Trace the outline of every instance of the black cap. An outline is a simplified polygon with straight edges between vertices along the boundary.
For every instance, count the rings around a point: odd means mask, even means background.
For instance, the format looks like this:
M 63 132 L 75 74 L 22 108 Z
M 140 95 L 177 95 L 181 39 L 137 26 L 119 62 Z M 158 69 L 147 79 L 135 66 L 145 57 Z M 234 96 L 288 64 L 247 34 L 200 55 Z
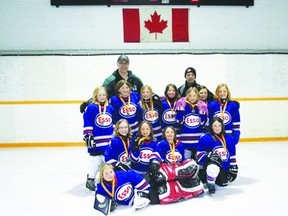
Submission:
M 127 55 L 120 55 L 118 58 L 117 63 L 122 63 L 120 62 L 126 61 L 129 65 L 129 59 Z
M 196 79 L 196 70 L 192 67 L 188 67 L 185 71 L 184 77 L 186 78 L 186 74 L 189 73 L 193 73 Z

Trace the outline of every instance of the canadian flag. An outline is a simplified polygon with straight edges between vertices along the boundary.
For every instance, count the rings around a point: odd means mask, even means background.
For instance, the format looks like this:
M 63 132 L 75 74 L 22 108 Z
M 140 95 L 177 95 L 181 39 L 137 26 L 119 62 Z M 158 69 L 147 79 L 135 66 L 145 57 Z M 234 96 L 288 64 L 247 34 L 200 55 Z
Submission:
M 189 14 L 188 15 L 189 10 L 185 8 L 173 9 L 164 9 L 150 9 L 123 9 L 123 18 L 124 38 L 124 42 L 189 42 L 188 20 Z

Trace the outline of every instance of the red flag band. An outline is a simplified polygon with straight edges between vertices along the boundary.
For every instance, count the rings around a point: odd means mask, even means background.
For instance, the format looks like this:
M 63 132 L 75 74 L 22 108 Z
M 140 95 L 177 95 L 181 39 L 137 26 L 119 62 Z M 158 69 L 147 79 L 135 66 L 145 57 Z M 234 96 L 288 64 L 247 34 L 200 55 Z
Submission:
M 124 42 L 189 42 L 189 35 L 188 22 L 189 18 L 188 9 L 123 9 L 123 22 Z

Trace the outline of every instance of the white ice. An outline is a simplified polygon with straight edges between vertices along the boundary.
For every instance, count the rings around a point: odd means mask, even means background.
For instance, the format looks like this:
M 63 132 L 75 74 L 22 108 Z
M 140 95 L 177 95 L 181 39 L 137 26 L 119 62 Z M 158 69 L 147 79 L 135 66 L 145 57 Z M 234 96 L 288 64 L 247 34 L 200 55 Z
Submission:
M 0 148 L 0 215 L 9 216 L 101 216 L 101 213 L 93 209 L 94 196 L 85 190 L 86 172 L 89 156 L 86 152 L 85 147 L 60 147 L 58 148 Z M 288 216 L 288 201 L 287 197 L 288 191 L 288 142 L 256 142 L 254 143 L 238 143 L 237 148 L 237 157 L 239 168 L 239 174 L 237 180 L 225 188 L 217 187 L 216 194 L 212 197 L 206 193 L 202 196 L 181 202 L 167 205 L 150 205 L 146 208 L 137 212 L 133 212 L 132 207 L 120 206 L 109 215 L 114 216 L 127 216 L 131 215 L 144 216 L 161 215 L 170 216 L 203 216 L 207 215 L 216 216 L 241 216 L 245 215 L 268 216 Z

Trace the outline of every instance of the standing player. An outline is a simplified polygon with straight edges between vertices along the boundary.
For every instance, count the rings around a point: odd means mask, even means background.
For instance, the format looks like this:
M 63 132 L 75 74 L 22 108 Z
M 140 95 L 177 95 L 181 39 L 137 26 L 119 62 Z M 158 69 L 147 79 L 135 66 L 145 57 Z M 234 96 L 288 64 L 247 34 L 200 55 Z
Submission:
M 112 117 L 114 110 L 112 106 L 108 104 L 107 94 L 104 87 L 96 87 L 93 94 L 93 99 L 91 104 L 89 104 L 83 115 L 84 123 L 83 133 L 84 135 L 84 140 L 88 149 L 88 153 L 91 155 L 90 160 L 88 172 L 87 177 L 86 187 L 91 191 L 95 191 L 95 184 L 94 180 L 101 164 L 103 163 L 104 159 L 103 155 L 108 145 L 108 143 L 112 137 L 113 132 L 113 128 Z
M 240 138 L 240 117 L 239 106 L 240 108 L 239 102 L 231 100 L 231 94 L 227 84 L 222 83 L 217 86 L 215 93 L 215 100 L 208 105 L 209 115 L 209 119 L 214 119 L 212 118 L 216 116 L 222 118 L 223 122 L 224 122 L 225 128 L 226 133 L 230 134 L 235 139 L 236 143 L 238 143 Z

